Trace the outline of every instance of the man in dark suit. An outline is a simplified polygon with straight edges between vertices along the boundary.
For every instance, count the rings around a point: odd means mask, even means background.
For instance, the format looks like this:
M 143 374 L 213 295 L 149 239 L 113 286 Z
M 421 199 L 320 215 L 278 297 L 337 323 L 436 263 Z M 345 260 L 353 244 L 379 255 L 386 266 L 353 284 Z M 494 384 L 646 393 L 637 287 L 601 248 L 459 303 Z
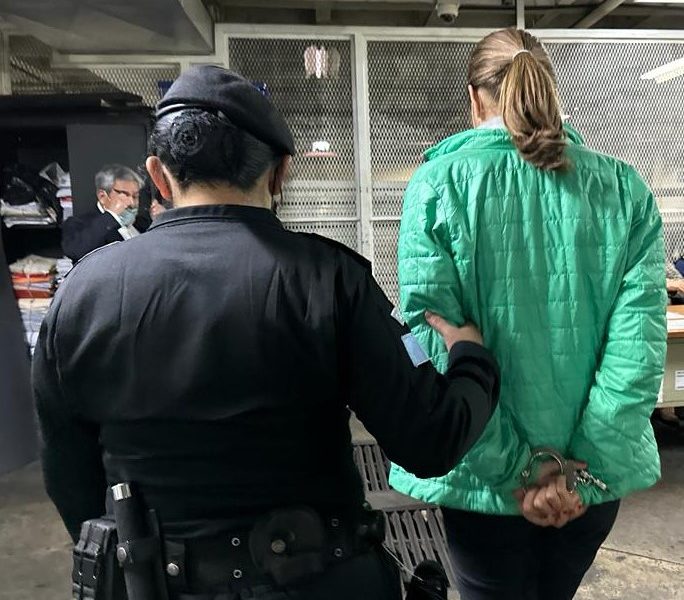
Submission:
M 95 176 L 95 184 L 97 192 L 97 212 L 70 218 L 66 220 L 63 226 L 62 246 L 65 254 L 75 262 L 93 250 L 113 242 L 126 240 L 138 236 L 150 226 L 149 216 L 138 211 L 140 192 L 143 182 L 140 176 L 134 170 L 122 165 L 114 164 L 104 166 Z M 155 200 L 150 207 L 150 214 L 153 218 L 165 209 Z

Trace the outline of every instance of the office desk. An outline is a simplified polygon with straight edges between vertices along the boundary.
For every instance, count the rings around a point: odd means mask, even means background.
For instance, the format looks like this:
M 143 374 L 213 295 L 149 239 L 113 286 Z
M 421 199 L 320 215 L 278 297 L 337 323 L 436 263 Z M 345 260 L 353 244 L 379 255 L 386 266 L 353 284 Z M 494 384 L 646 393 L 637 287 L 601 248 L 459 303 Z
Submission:
M 684 406 L 684 304 L 675 306 L 668 306 L 668 330 L 667 353 L 664 378 L 658 403 L 658 408 Z M 675 314 L 680 315 L 681 320 L 672 318 Z

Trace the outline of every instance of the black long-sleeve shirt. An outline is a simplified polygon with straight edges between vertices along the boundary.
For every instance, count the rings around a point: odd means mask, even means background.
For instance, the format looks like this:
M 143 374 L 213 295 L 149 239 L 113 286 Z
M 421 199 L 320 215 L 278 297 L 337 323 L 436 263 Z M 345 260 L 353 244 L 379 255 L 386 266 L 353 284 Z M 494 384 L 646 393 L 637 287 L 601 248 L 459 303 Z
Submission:
M 287 232 L 270 210 L 233 206 L 204 206 L 172 210 L 159 217 L 146 235 L 96 251 L 82 261 L 63 282 L 43 327 L 35 354 L 33 382 L 43 439 L 43 464 L 47 488 L 73 538 L 77 536 L 81 521 L 103 514 L 106 483 L 136 481 L 148 504 L 156 508 L 167 531 L 190 536 L 222 523 L 282 506 L 355 507 L 363 501 L 362 487 L 352 459 L 348 421 L 350 407 L 380 443 L 390 459 L 422 477 L 445 474 L 476 441 L 494 409 L 498 394 L 498 368 L 488 352 L 475 344 L 457 344 L 451 351 L 449 372 L 444 378 L 429 364 L 414 366 L 401 339 L 409 330 L 390 315 L 393 308 L 371 276 L 369 262 L 339 244 L 309 235 Z

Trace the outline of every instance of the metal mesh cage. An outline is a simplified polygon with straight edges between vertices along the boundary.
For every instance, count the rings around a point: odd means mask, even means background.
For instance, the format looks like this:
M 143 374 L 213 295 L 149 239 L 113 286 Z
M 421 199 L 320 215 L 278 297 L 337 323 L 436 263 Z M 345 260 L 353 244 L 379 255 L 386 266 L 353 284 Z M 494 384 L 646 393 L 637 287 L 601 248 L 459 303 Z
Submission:
M 666 243 L 670 256 L 684 249 L 684 143 L 680 135 L 684 127 L 684 77 L 660 84 L 640 78 L 646 72 L 684 56 L 684 45 L 667 43 L 579 43 L 555 42 L 546 44 L 557 70 L 562 101 L 570 123 L 581 132 L 590 148 L 613 155 L 634 165 L 653 189 L 664 214 Z M 368 60 L 373 209 L 373 254 L 375 274 L 391 300 L 397 301 L 396 247 L 403 192 L 412 173 L 420 163 L 425 149 L 446 136 L 470 127 L 469 105 L 466 90 L 466 65 L 474 44 L 463 42 L 374 41 L 368 43 Z
M 469 105 L 465 86 L 467 61 L 472 45 L 464 43 L 439 43 L 400 41 L 383 42 L 368 42 L 368 59 L 372 170 L 374 183 L 406 182 L 415 168 L 422 162 L 423 152 L 442 138 L 469 126 Z M 400 206 L 396 205 L 393 216 L 400 215 Z
M 295 137 L 297 153 L 279 214 L 288 228 L 325 234 L 359 251 L 359 239 L 369 240 L 375 275 L 393 302 L 397 300 L 396 248 L 403 193 L 408 179 L 421 163 L 423 151 L 441 139 L 470 126 L 469 104 L 465 85 L 467 62 L 473 43 L 457 41 L 370 40 L 367 44 L 369 139 L 357 139 L 359 147 L 370 147 L 371 210 L 360 222 L 358 168 L 354 142 L 355 131 L 351 40 L 345 39 L 234 36 L 228 39 L 228 56 L 231 67 L 260 85 L 264 86 L 289 123 Z M 660 84 L 640 78 L 644 73 L 684 56 L 684 44 L 661 42 L 619 42 L 589 41 L 581 43 L 556 41 L 546 44 L 557 71 L 563 107 L 571 123 L 581 132 L 590 148 L 616 156 L 634 165 L 652 187 L 664 213 L 666 246 L 671 257 L 684 250 L 684 145 L 680 133 L 684 128 L 684 77 Z M 14 93 L 64 93 L 128 91 L 142 96 L 145 104 L 154 104 L 159 96 L 159 82 L 175 79 L 180 71 L 177 64 L 92 67 L 88 69 L 52 68 L 50 49 L 30 36 L 10 36 L 12 86 Z M 357 65 L 360 74 L 365 65 Z
M 119 90 L 140 96 L 144 104 L 148 106 L 154 106 L 161 98 L 160 83 L 173 81 L 180 75 L 180 65 L 174 64 L 156 66 L 152 65 L 148 66 L 126 66 L 92 67 L 88 69 L 99 78 Z
M 356 248 L 358 244 L 358 223 L 351 221 L 342 222 L 330 221 L 282 221 L 288 230 L 309 233 L 314 233 L 337 241 L 351 248 Z
M 648 183 L 659 203 L 663 217 L 666 252 L 670 260 L 679 257 L 684 250 L 684 211 L 681 206 L 684 201 L 684 143 L 681 133 L 684 129 L 684 78 L 680 77 L 661 84 L 640 78 L 643 74 L 670 62 L 684 57 L 684 45 L 663 43 L 550 43 L 547 47 L 556 68 L 563 104 L 570 123 L 582 133 L 589 147 L 617 157 L 635 166 Z M 581 69 L 576 66 L 591 63 L 592 69 Z
M 372 186 L 373 242 L 373 259 L 375 276 L 391 300 L 397 302 L 396 251 L 399 219 L 401 215 L 402 199 L 406 185 L 414 170 L 421 164 L 423 152 L 442 138 L 468 127 L 470 123 L 468 98 L 465 86 L 467 61 L 473 45 L 468 43 L 448 42 L 375 41 L 368 44 L 369 102 Z
M 390 300 L 396 305 L 398 301 L 397 256 L 397 246 L 399 230 L 399 219 L 374 221 L 372 225 L 373 245 L 373 270 L 374 276 Z
M 266 85 L 266 91 L 289 123 L 295 140 L 297 154 L 293 162 L 290 179 L 285 189 L 279 215 L 289 229 L 301 231 L 311 231 L 338 240 L 354 249 L 358 249 L 358 188 L 355 178 L 354 134 L 352 88 L 351 47 L 348 40 L 230 38 L 228 46 L 230 66 L 260 86 Z
M 581 132 L 590 148 L 615 156 L 635 166 L 648 183 L 661 203 L 669 198 L 684 197 L 684 142 L 681 135 L 684 130 L 684 78 L 680 77 L 661 84 L 641 79 L 642 75 L 667 63 L 684 57 L 684 44 L 652 43 L 552 43 L 547 46 L 557 72 L 562 101 L 570 123 Z M 591 65 L 591 68 L 579 68 L 578 65 Z
M 157 65 L 132 65 L 74 68 L 52 67 L 52 53 L 49 47 L 31 36 L 10 36 L 10 75 L 13 94 L 96 93 L 104 93 L 127 92 L 140 96 L 146 105 L 153 106 L 160 98 L 159 82 L 176 80 L 180 72 L 179 64 Z
M 52 51 L 49 47 L 33 37 L 12 35 L 9 39 L 10 65 L 10 74 L 12 94 L 43 94 L 66 93 L 108 93 L 117 91 L 114 86 L 85 69 L 72 68 L 56 69 L 52 67 L 51 62 Z

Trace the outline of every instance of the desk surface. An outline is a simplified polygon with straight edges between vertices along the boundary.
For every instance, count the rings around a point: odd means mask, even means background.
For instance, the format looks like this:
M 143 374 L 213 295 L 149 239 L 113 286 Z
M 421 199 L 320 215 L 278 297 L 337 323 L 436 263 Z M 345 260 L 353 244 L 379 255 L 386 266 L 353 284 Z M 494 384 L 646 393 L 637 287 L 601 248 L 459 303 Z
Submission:
M 684 329 L 679 329 L 675 330 L 668 330 L 668 340 L 675 339 L 684 339 Z M 684 305 L 672 305 L 667 307 L 667 312 L 677 313 L 681 315 L 684 319 Z

